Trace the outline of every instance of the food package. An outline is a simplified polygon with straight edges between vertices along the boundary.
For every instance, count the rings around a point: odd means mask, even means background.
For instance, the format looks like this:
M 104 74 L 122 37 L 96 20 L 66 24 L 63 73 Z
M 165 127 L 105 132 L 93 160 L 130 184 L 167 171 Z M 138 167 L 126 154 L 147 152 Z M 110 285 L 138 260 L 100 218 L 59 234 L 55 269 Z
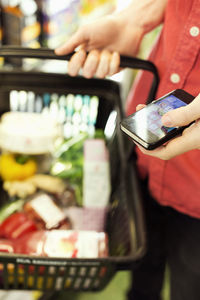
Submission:
M 15 212 L 6 218 L 0 225 L 0 237 L 3 238 L 7 238 L 13 240 L 13 239 L 17 239 L 26 234 L 37 230 L 37 228 L 36 224 L 33 220 L 29 219 L 27 215 L 22 212 Z
M 38 193 L 29 200 L 31 201 L 27 201 L 24 206 L 24 211 L 30 219 L 31 219 L 37 224 L 38 228 L 43 229 L 51 230 L 52 229 L 58 228 L 69 229 L 71 226 L 69 221 L 65 216 L 63 212 L 56 204 L 51 196 L 45 193 Z
M 1 118 L 0 129 L 0 147 L 5 150 L 16 153 L 36 155 L 48 153 L 53 151 L 56 139 L 61 137 L 61 130 L 60 126 L 57 121 L 50 116 L 38 113 L 20 112 L 8 112 L 3 114 Z
M 64 214 L 69 218 L 71 223 L 72 229 L 77 230 L 83 230 L 90 231 L 90 230 L 94 231 L 101 232 L 105 230 L 106 217 L 108 209 L 109 208 L 101 208 L 89 207 L 91 208 L 85 207 L 79 207 L 71 206 L 71 207 L 64 209 Z
M 91 258 L 104 257 L 108 256 L 108 249 L 107 236 L 104 232 L 99 233 L 92 231 L 84 231 L 62 230 L 54 230 L 50 231 L 38 231 L 24 236 L 16 241 L 14 247 L 15 253 L 41 256 L 59 258 Z
M 110 174 L 109 154 L 106 146 L 105 139 L 87 139 L 84 143 L 84 155 L 83 178 L 83 205 L 86 207 L 96 207 L 102 208 L 106 207 L 109 203 L 111 189 Z

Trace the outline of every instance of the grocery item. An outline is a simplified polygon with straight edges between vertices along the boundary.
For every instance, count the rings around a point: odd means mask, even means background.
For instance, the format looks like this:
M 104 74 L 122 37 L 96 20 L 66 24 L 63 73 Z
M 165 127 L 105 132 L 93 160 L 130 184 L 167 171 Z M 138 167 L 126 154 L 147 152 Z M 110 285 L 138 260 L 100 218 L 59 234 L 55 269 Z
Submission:
M 36 231 L 36 232 L 25 235 L 19 239 L 15 241 L 14 248 L 14 252 L 20 254 L 24 254 L 42 256 L 43 254 L 43 245 L 46 238 L 46 236 L 47 232 L 40 230 L 41 231 Z
M 15 212 L 6 218 L 0 225 L 0 237 L 11 239 L 16 239 L 26 234 L 37 230 L 37 228 L 36 224 L 23 213 L 21 212 Z
M 48 153 L 54 150 L 55 142 L 58 137 L 61 137 L 61 130 L 59 125 L 56 120 L 48 115 L 38 113 L 20 112 L 8 112 L 2 115 L 0 126 L 0 147 L 5 150 L 16 153 L 28 154 L 37 155 L 41 154 Z
M 64 210 L 65 215 L 70 219 L 71 225 L 73 230 L 82 230 L 91 231 L 89 230 L 100 232 L 105 231 L 106 217 L 108 210 L 107 208 L 95 207 L 78 207 L 72 206 L 65 209 Z
M 49 195 L 45 193 L 39 193 L 34 196 L 33 196 L 31 200 L 25 203 L 24 208 L 24 210 L 30 219 L 34 220 L 34 221 L 40 229 L 47 229 L 49 230 L 55 228 L 60 228 L 69 229 L 71 226 L 69 221 L 65 216 L 63 212 L 55 203 L 52 197 Z
M 60 258 L 60 257 L 69 258 L 89 258 L 104 257 L 108 256 L 108 252 L 107 237 L 105 233 L 100 233 L 89 231 L 80 231 L 60 230 L 44 231 L 40 231 L 34 232 L 19 239 L 15 242 L 14 251 L 19 254 L 25 254 L 41 256 L 55 257 Z
M 23 198 L 25 198 L 31 195 L 32 195 L 39 189 L 43 191 L 59 195 L 64 195 L 64 192 L 67 191 L 68 186 L 66 182 L 59 178 L 44 174 L 34 174 L 36 175 L 32 176 L 25 180 L 21 181 L 5 181 L 3 185 L 3 187 L 8 193 L 10 197 L 17 196 Z M 8 171 L 12 173 L 12 170 Z
M 31 176 L 36 173 L 37 169 L 37 165 L 35 161 L 31 158 L 27 158 L 26 160 L 21 162 L 18 160 L 18 156 L 15 155 L 10 153 L 5 153 L 0 156 L 0 175 L 2 179 L 6 181 L 23 180 Z
M 14 242 L 12 240 L 4 239 L 0 239 L 0 252 L 13 253 L 14 253 Z
M 110 176 L 109 162 L 108 151 L 106 147 L 105 141 L 102 139 L 87 139 L 84 144 L 84 155 L 83 178 L 83 205 L 86 207 L 106 207 L 109 202 L 110 193 L 111 189 Z
M 24 199 L 31 195 L 32 195 L 36 192 L 37 188 L 32 182 L 28 180 L 23 180 L 25 181 L 6 181 L 3 183 L 3 187 L 6 192 L 7 190 L 7 192 L 10 197 L 14 197 L 16 196 Z
M 69 257 L 80 258 L 89 258 L 104 257 L 108 255 L 107 248 L 107 241 L 105 233 L 98 233 L 94 231 L 52 231 L 47 234 L 47 238 L 44 244 L 44 254 L 50 257 L 66 257 L 71 258 Z
M 24 204 L 24 200 L 20 199 L 13 201 L 9 203 L 7 203 L 2 206 L 1 205 L 0 212 L 0 223 L 2 223 L 6 218 L 12 214 L 17 211 L 20 211 L 22 208 Z
M 76 199 L 79 205 L 82 205 L 82 191 L 83 169 L 83 145 L 88 136 L 86 133 L 79 133 L 78 135 L 68 139 L 63 142 L 59 146 L 53 154 L 54 158 L 50 172 L 52 176 L 57 176 L 61 178 L 69 180 L 70 184 L 72 184 L 76 194 Z
M 52 193 L 63 193 L 67 186 L 67 183 L 65 182 L 61 179 L 50 175 L 42 174 L 35 174 L 35 175 L 30 178 L 29 177 L 29 182 L 31 182 L 38 188 L 47 192 Z

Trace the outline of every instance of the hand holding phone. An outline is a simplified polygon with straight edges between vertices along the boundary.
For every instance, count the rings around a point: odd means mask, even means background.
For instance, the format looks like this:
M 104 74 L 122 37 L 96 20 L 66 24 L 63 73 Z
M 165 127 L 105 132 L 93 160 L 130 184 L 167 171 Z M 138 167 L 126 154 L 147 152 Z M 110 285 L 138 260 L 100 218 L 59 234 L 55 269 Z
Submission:
M 169 127 L 163 126 L 161 119 L 163 115 L 167 112 L 177 108 L 185 106 L 191 102 L 195 97 L 181 89 L 177 89 L 159 99 L 154 101 L 138 111 L 123 120 L 120 125 L 122 131 L 126 133 L 130 137 L 137 143 L 143 147 L 148 150 L 152 150 L 162 145 L 173 138 L 181 134 L 184 129 L 192 123 L 183 126 Z

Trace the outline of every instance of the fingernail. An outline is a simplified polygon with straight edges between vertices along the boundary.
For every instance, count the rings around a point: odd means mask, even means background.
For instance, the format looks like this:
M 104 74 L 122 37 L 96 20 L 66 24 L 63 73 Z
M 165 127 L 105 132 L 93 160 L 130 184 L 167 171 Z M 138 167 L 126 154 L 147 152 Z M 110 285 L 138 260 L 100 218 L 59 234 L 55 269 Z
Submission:
M 162 121 L 163 125 L 167 126 L 168 127 L 172 126 L 172 122 L 171 118 L 167 115 L 165 115 L 162 117 Z

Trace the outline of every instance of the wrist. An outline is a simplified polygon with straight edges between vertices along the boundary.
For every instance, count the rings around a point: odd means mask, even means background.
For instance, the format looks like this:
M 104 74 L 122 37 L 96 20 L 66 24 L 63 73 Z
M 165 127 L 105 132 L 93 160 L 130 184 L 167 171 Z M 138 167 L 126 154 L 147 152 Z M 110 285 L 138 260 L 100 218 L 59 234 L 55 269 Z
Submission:
M 143 36 L 158 26 L 163 22 L 167 0 L 142 0 L 144 1 L 133 0 L 131 4 L 125 9 L 117 14 L 118 16 L 120 25 L 124 28 L 129 27 L 129 30 L 137 28 L 143 38 Z

